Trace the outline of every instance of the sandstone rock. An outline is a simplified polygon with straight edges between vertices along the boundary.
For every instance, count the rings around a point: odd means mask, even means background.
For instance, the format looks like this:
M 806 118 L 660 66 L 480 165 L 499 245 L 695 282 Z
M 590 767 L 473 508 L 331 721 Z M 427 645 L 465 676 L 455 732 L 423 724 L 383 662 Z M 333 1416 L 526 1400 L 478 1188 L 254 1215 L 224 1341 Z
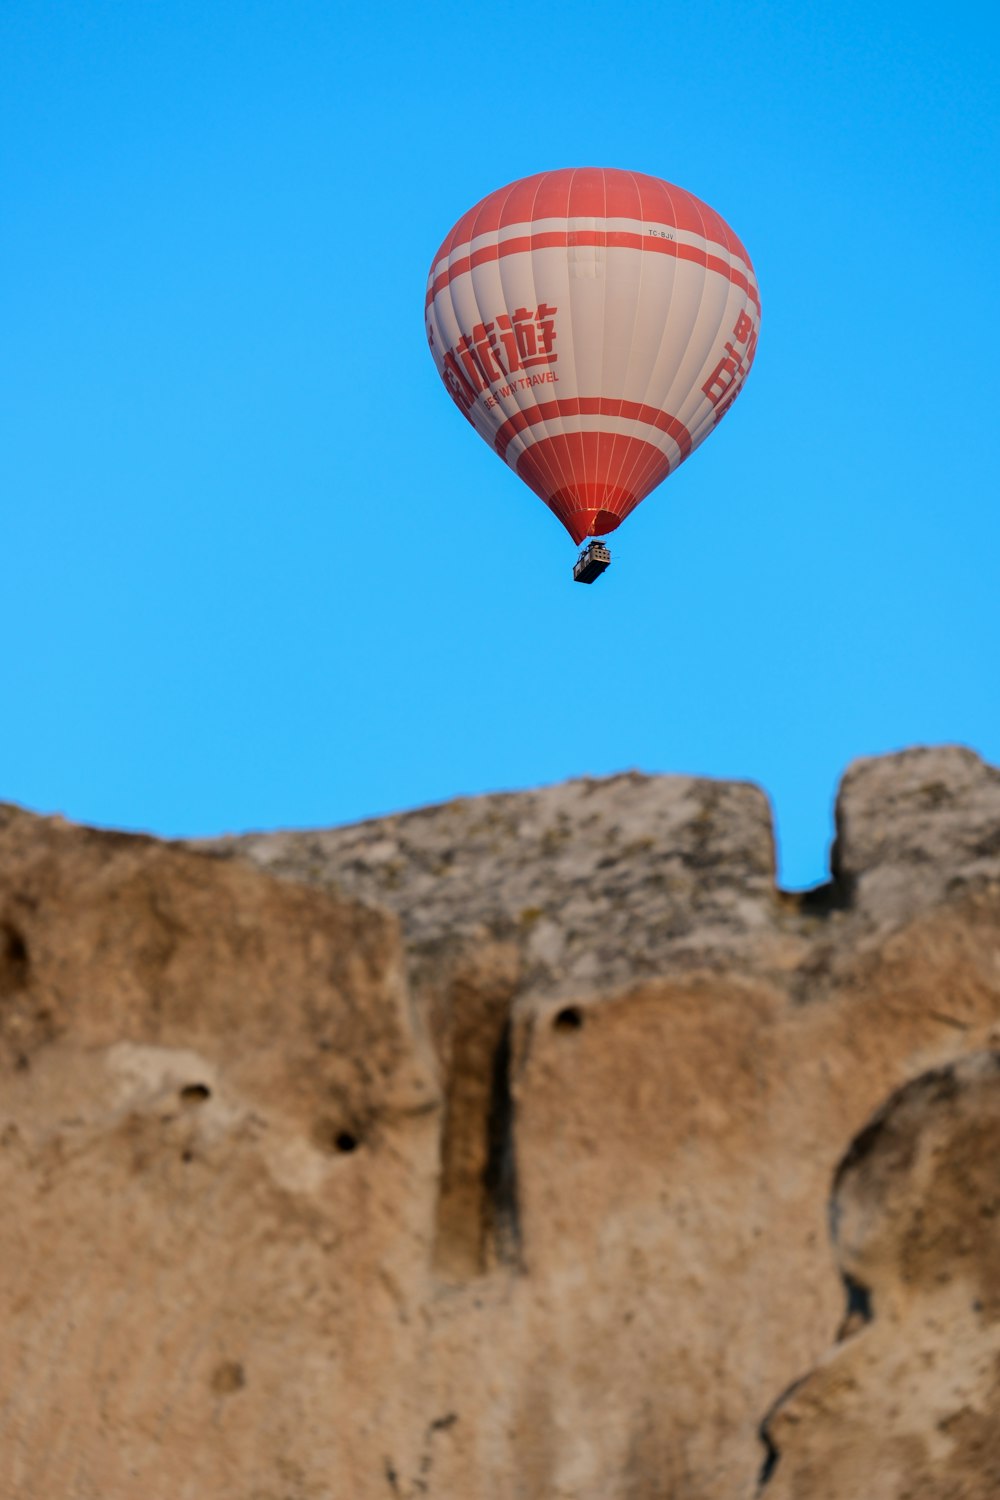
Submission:
M 0 815 L 0 1041 L 5 1059 L 0 1088 L 0 1495 L 26 1500 L 72 1497 L 332 1495 L 363 1461 L 351 1456 L 381 1407 L 393 1409 L 376 1371 L 406 1362 L 394 1345 L 401 1302 L 422 1303 L 407 1281 L 426 1258 L 433 1193 L 432 1148 L 436 1085 L 410 1014 L 396 920 L 383 913 L 148 841 L 77 829 L 6 809 Z
M 730 1500 L 757 1494 L 877 1500 L 991 1494 L 997 1308 L 989 1277 L 995 1192 L 993 1051 L 1000 1045 L 1000 876 L 990 849 L 1000 827 L 1000 777 L 966 751 L 909 752 L 851 769 L 841 794 L 834 880 L 805 897 L 776 891 L 767 803 L 753 787 L 633 775 L 446 805 L 346 829 L 255 836 L 184 848 L 0 810 L 0 1283 L 0 1496 L 112 1500 L 342 1500 L 492 1497 L 535 1500 Z M 880 1426 L 891 1438 L 884 1464 L 874 1444 Z
M 899 1090 L 855 1140 L 836 1173 L 832 1210 L 837 1257 L 857 1310 L 855 1329 L 781 1401 L 764 1426 L 769 1446 L 767 1500 L 804 1496 L 834 1500 L 852 1493 L 880 1500 L 909 1495 L 926 1500 L 994 1500 L 1000 1485 L 1000 1051 L 972 1055 L 921 1076 Z

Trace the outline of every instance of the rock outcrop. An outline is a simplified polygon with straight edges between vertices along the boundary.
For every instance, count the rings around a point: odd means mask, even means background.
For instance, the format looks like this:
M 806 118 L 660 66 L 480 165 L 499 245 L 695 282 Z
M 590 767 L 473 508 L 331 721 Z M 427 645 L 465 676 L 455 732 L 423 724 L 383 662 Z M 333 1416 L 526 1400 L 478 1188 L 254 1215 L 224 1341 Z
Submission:
M 840 789 L 831 882 L 805 895 L 776 890 L 769 807 L 753 786 L 635 775 L 452 803 L 340 830 L 255 835 L 188 847 L 92 830 L 0 807 L 0 1496 L 86 1500 L 413 1500 L 420 1495 L 538 1500 L 992 1500 L 1000 1491 L 1000 773 L 963 749 L 911 751 L 853 766 Z

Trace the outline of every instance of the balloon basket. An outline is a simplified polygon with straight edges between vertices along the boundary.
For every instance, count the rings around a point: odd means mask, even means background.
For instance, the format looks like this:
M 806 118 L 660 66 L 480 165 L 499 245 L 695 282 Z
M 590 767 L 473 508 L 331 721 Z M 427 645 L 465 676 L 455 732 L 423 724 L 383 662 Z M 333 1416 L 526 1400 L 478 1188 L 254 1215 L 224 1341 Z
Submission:
M 573 578 L 577 583 L 591 584 L 607 569 L 611 561 L 610 551 L 605 543 L 594 539 L 583 549 L 573 569 Z

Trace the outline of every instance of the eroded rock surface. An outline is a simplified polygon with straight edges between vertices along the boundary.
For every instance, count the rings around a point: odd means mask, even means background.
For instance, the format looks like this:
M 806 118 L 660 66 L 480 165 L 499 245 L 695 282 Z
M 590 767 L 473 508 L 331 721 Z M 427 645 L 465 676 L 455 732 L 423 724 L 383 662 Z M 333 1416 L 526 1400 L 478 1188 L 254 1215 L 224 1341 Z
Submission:
M 0 1496 L 198 1500 L 415 1500 L 419 1495 L 550 1500 L 749 1500 L 753 1496 L 937 1500 L 995 1494 L 997 1401 L 997 1049 L 1000 1044 L 1000 775 L 966 750 L 941 748 L 866 761 L 849 770 L 840 795 L 833 881 L 806 897 L 776 891 L 768 805 L 753 787 L 633 775 L 445 805 L 345 829 L 257 835 L 192 848 L 104 833 L 0 808 Z
M 883 1500 L 909 1495 L 927 1500 L 993 1500 L 1000 1492 L 1000 1050 L 973 1054 L 920 1076 L 900 1089 L 856 1138 L 837 1171 L 832 1202 L 832 1229 L 838 1260 L 855 1308 L 841 1341 L 781 1400 L 764 1425 L 771 1456 L 767 1500 L 857 1495 Z

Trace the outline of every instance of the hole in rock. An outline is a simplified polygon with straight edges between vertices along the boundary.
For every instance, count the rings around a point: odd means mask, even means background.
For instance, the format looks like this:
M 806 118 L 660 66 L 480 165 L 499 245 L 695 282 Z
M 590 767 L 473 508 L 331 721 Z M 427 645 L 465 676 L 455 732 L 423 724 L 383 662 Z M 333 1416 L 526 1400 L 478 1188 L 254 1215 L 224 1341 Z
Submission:
M 203 1102 L 211 1098 L 211 1090 L 207 1085 L 200 1083 L 193 1083 L 180 1088 L 179 1095 L 182 1102 L 194 1104 Z
M 212 1390 L 217 1394 L 224 1395 L 232 1394 L 244 1388 L 246 1384 L 246 1375 L 244 1367 L 240 1362 L 232 1360 L 226 1360 L 217 1365 L 211 1376 L 210 1382 Z
M 871 1322 L 873 1317 L 871 1292 L 869 1288 L 845 1271 L 843 1277 L 846 1298 L 845 1318 L 867 1324 Z
M 24 986 L 28 979 L 29 958 L 27 944 L 20 931 L 10 922 L 0 922 L 0 986 L 4 985 L 11 989 L 18 989 Z
M 553 1024 L 555 1029 L 561 1031 L 580 1030 L 583 1025 L 583 1015 L 581 1010 L 573 1005 L 562 1009 L 556 1014 Z
M 346 1130 L 341 1130 L 334 1136 L 334 1145 L 337 1151 L 343 1153 L 349 1153 L 355 1151 L 359 1144 L 358 1138 L 351 1132 Z

